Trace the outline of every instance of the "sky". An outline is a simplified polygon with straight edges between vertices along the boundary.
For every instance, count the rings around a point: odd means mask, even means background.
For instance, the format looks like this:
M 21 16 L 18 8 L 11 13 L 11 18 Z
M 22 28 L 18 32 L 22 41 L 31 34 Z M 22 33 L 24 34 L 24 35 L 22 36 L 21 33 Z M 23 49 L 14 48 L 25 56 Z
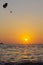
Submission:
M 0 0 L 0 42 L 9 43 L 22 43 L 26 42 L 27 43 L 25 39 L 26 37 L 28 40 L 28 44 L 31 43 L 33 44 L 34 43 L 38 44 L 39 42 L 40 44 L 43 43 L 43 0 Z M 7 8 L 5 9 L 4 10 L 3 5 L 6 1 L 8 4 Z M 12 11 L 12 13 L 9 12 Z

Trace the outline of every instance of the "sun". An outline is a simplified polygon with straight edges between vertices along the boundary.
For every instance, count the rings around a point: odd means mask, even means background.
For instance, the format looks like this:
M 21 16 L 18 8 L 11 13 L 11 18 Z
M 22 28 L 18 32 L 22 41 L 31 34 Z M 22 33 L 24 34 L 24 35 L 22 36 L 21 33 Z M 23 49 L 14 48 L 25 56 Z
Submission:
M 25 38 L 24 41 L 27 42 L 28 42 L 28 38 Z
M 30 44 L 32 41 L 32 35 L 30 34 L 25 34 L 21 35 L 19 39 L 20 39 L 20 43 L 25 44 Z

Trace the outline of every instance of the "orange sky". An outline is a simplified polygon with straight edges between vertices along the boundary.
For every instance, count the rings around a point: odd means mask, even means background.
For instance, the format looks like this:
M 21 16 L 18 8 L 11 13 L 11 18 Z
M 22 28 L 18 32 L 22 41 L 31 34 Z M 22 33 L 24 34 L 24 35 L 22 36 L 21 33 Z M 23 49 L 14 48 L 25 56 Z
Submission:
M 19 1 L 15 0 L 11 0 L 10 3 L 8 0 L 8 4 L 9 4 L 7 8 L 5 9 L 2 8 L 2 5 L 0 7 L 0 42 L 8 43 L 29 43 L 27 44 L 33 43 L 31 44 L 36 43 L 43 43 L 43 1 L 41 0 L 36 1 L 32 0 L 34 1 L 30 0 L 32 1 L 28 0 L 24 0 L 20 1 L 20 0 Z M 28 38 L 28 40 L 29 41 L 25 42 L 25 40 L 23 39 Z M 8 12 L 11 10 L 13 11 L 13 12 L 13 13 Z M 4 1 L 1 1 L 1 4 L 3 4 Z M 13 6 L 12 4 L 13 2 Z M 15 12 L 14 14 L 14 10 Z M 11 2 L 12 2 L 12 3 L 11 4 Z

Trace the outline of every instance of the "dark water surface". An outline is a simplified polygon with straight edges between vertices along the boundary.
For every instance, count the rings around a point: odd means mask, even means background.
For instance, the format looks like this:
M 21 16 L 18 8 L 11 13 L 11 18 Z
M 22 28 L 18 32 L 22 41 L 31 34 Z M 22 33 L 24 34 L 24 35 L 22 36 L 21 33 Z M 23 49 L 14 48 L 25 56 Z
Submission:
M 28 60 L 31 62 L 33 62 L 36 61 L 34 62 L 40 61 L 38 62 L 43 62 L 43 45 L 19 45 L 15 44 L 17 45 L 9 44 L 0 44 L 0 62 L 4 61 L 5 62 L 17 62 L 25 60 L 23 61 Z

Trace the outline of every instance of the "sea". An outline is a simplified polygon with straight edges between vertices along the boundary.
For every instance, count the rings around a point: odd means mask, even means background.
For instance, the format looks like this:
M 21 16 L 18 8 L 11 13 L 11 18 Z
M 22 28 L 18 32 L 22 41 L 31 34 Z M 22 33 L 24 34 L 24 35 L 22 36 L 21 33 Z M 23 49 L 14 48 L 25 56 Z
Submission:
M 32 44 L 28 45 L 16 44 L 0 44 L 0 62 L 14 62 L 25 61 L 26 60 L 32 62 L 43 62 L 43 44 Z

